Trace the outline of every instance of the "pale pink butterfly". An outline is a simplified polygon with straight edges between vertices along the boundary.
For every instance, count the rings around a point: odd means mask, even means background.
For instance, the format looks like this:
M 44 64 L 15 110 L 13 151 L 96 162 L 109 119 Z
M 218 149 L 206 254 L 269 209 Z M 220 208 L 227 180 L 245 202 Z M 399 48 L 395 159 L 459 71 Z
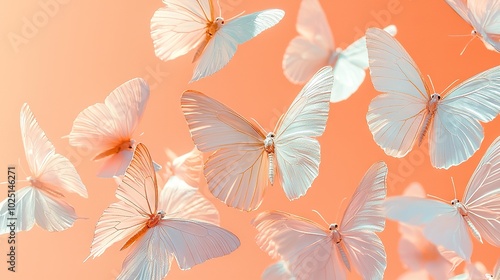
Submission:
M 281 260 L 266 268 L 266 269 L 261 276 L 261 280 L 296 280 L 296 279 L 289 270 L 288 265 L 285 261 Z
M 189 186 L 180 179 L 173 177 L 169 180 L 159 196 L 155 171 L 151 157 L 145 145 L 139 143 L 135 149 L 133 157 L 120 185 L 116 192 L 116 196 L 120 201 L 112 204 L 106 209 L 97 224 L 89 258 L 94 258 L 103 254 L 106 249 L 125 238 L 129 237 L 121 249 L 132 248 L 124 263 L 118 279 L 163 279 L 168 273 L 173 257 L 177 260 L 179 266 L 183 271 L 208 260 L 229 254 L 239 247 L 240 243 L 238 238 L 230 232 L 218 226 L 219 218 L 216 208 L 194 188 Z
M 494 274 L 491 274 L 487 273 L 487 270 L 484 264 L 480 262 L 474 262 L 476 263 L 471 263 L 467 264 L 464 270 L 463 274 L 456 275 L 448 280 L 499 280 L 500 278 L 498 262 L 496 267 L 495 268 Z
M 344 50 L 335 47 L 334 41 L 330 27 L 323 10 L 318 0 L 302 0 L 299 10 L 296 28 L 299 34 L 289 44 L 284 55 L 282 65 L 285 76 L 292 82 L 298 84 L 302 84 L 308 81 L 314 74 L 319 69 L 324 66 L 331 65 L 334 70 L 334 84 L 331 97 L 331 102 L 339 102 L 348 98 L 357 90 L 364 80 L 365 76 L 365 71 L 368 66 L 368 57 L 366 46 L 365 37 L 360 38 L 349 46 Z M 394 36 L 397 32 L 396 27 L 392 24 L 384 29 Z
M 98 177 L 110 177 L 123 175 L 133 155 L 133 151 L 135 147 L 135 140 L 132 139 L 133 134 L 138 125 L 143 114 L 149 97 L 149 87 L 143 79 L 139 78 L 135 78 L 126 82 L 111 92 L 104 102 L 95 104 L 80 112 L 74 121 L 71 132 L 68 137 L 70 145 L 83 149 L 87 149 L 92 152 L 97 153 L 93 160 L 105 160 L 98 173 Z
M 472 235 L 482 243 L 482 239 L 495 246 L 500 247 L 500 137 L 498 137 L 488 149 L 473 174 L 467 186 L 463 199 L 459 201 L 456 197 L 451 201 L 451 205 L 437 200 L 424 198 L 399 196 L 388 198 L 385 204 L 388 218 L 413 225 L 424 226 L 423 233 L 426 238 L 433 243 L 455 252 L 462 258 L 469 262 L 472 252 L 472 244 L 467 227 L 471 231 Z
M 435 167 L 447 169 L 452 166 L 458 165 L 471 157 L 479 148 L 484 137 L 481 122 L 488 122 L 494 119 L 500 112 L 500 65 L 479 74 L 463 82 L 452 89 L 439 94 L 429 89 L 415 63 L 399 42 L 383 30 L 376 28 L 369 28 L 366 34 L 370 67 L 371 79 L 376 90 L 383 92 L 371 101 L 366 118 L 371 132 L 376 143 L 389 155 L 395 157 L 403 157 L 409 153 L 415 144 L 420 145 L 427 133 L 431 164 Z
M 225 21 L 220 14 L 217 18 L 213 0 L 162 0 L 166 6 L 157 10 L 151 20 L 151 32 L 156 56 L 165 62 L 186 54 L 192 50 L 197 49 L 192 62 L 198 62 L 193 74 L 191 82 L 198 80 L 211 75 L 223 68 L 231 59 L 234 55 L 238 46 L 255 37 L 265 30 L 274 26 L 284 17 L 284 11 L 277 9 L 264 10 Z
M 385 226 L 385 219 L 382 209 L 382 204 L 386 195 L 386 184 L 387 168 L 385 162 L 377 162 L 366 173 L 347 207 L 340 225 L 335 223 L 326 228 L 310 220 L 284 212 L 274 211 L 260 213 L 252 222 L 258 231 L 256 242 L 260 248 L 274 258 L 279 258 L 287 263 L 292 275 L 299 279 L 313 279 L 317 280 L 336 279 L 346 279 L 347 275 L 346 269 L 350 271 L 352 267 L 365 279 L 383 279 L 384 272 L 386 267 L 386 256 L 383 244 L 375 232 L 381 232 Z
M 38 124 L 28 105 L 24 103 L 21 109 L 20 122 L 21 132 L 26 158 L 31 175 L 26 180 L 30 185 L 15 191 L 15 196 L 10 195 L 0 203 L 0 221 L 3 225 L 0 229 L 0 234 L 8 233 L 10 229 L 7 225 L 14 220 L 15 226 L 15 231 L 28 231 L 36 224 L 48 231 L 60 231 L 70 228 L 78 217 L 73 207 L 63 201 L 64 195 L 61 191 L 72 192 L 86 198 L 88 197 L 87 191 L 72 163 L 65 157 L 55 152 L 54 147 Z M 9 205 L 14 200 L 15 208 Z
M 420 227 L 408 225 L 400 222 L 398 229 L 401 236 L 398 246 L 398 250 L 401 261 L 410 271 L 400 276 L 397 280 L 408 280 L 413 279 L 418 280 L 431 279 L 447 279 L 455 268 L 462 260 L 454 252 L 445 250 L 440 246 L 434 245 L 425 238 Z M 421 185 L 417 183 L 413 183 L 408 186 L 403 193 L 404 196 L 417 197 L 426 197 L 425 191 Z
M 303 88 L 284 115 L 279 120 L 274 131 L 267 133 L 257 124 L 252 123 L 221 103 L 201 93 L 193 91 L 184 92 L 181 99 L 181 105 L 196 147 L 202 152 L 212 152 L 204 165 L 204 173 L 211 193 L 229 206 L 248 211 L 256 210 L 260 205 L 269 182 L 274 185 L 275 169 L 288 199 L 292 200 L 303 196 L 319 173 L 320 155 L 320 144 L 315 138 L 323 134 L 329 113 L 329 103 L 333 82 L 332 67 L 325 67 L 320 70 Z
M 487 49 L 500 52 L 500 0 L 445 0 L 465 21 L 473 27 L 471 34 L 473 38 L 478 37 L 482 40 Z
M 168 179 L 175 176 L 184 181 L 189 185 L 194 187 L 198 187 L 200 185 L 203 174 L 203 154 L 195 148 L 194 148 L 189 152 L 181 156 L 177 156 L 172 150 L 168 149 L 165 150 L 168 159 L 161 171 L 160 175 L 163 179 L 165 183 Z

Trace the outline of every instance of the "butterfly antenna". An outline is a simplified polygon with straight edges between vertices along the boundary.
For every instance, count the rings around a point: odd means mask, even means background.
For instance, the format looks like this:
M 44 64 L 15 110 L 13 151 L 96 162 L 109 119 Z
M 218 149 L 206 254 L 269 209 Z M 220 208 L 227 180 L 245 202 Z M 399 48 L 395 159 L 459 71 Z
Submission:
M 443 90 L 443 92 L 448 92 L 446 91 L 460 79 L 457 79 L 454 81 Z
M 254 121 L 253 122 L 257 124 L 257 126 L 262 130 L 260 131 L 266 132 L 266 131 L 254 118 L 250 118 Z
M 311 210 L 314 212 L 319 215 L 322 220 L 324 221 L 327 226 L 329 226 L 329 224 L 319 212 L 320 211 L 315 210 Z
M 220 2 L 221 1 L 217 0 L 217 4 L 219 8 L 219 17 L 222 17 L 222 11 L 221 7 Z
M 338 207 L 335 219 L 335 221 L 338 221 L 340 210 L 344 202 L 344 201 L 348 198 L 344 197 Z
M 434 88 L 433 82 L 430 76 L 431 75 L 427 75 L 432 87 L 433 93 L 437 92 L 435 90 L 435 86 Z
M 439 197 L 433 195 L 427 194 L 427 196 L 438 200 L 442 201 L 446 203 L 449 203 L 449 201 L 447 201 Z
M 473 36 L 468 42 L 465 46 L 461 53 L 460 54 L 460 55 L 464 55 L 463 54 L 469 45 L 475 38 L 477 36 Z
M 457 198 L 455 185 L 454 182 L 453 177 L 451 177 L 452 185 L 453 185 L 454 195 L 455 200 Z
M 229 21 L 233 20 L 233 19 L 238 17 L 245 13 L 245 11 L 243 11 L 238 14 L 234 16 L 229 19 L 226 20 L 226 22 Z
M 472 36 L 469 34 L 451 34 L 447 36 L 451 37 L 463 37 Z

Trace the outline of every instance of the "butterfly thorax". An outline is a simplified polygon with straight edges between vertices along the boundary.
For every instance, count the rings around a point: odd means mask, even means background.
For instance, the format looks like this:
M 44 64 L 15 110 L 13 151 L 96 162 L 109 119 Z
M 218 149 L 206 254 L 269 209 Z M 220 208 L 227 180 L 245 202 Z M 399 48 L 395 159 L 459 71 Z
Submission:
M 342 241 L 342 237 L 338 229 L 340 229 L 339 228 L 338 224 L 334 223 L 329 226 L 330 234 L 333 242 L 334 242 L 337 244 L 341 242 Z
M 222 17 L 218 17 L 214 20 L 216 21 L 208 22 L 207 25 L 206 33 L 209 37 L 213 37 L 216 33 L 225 23 L 224 19 Z
M 55 190 L 56 187 L 52 185 L 44 183 L 36 178 L 30 176 L 26 178 L 30 185 L 36 188 L 52 195 L 52 196 L 60 198 L 65 196 L 61 193 Z
M 265 151 L 269 154 L 275 153 L 274 152 L 274 141 L 275 135 L 273 132 L 269 132 L 266 137 L 264 141 L 264 145 Z
M 435 93 L 431 95 L 429 100 L 426 106 L 426 112 L 425 117 L 420 133 L 419 132 L 418 145 L 420 146 L 424 137 L 426 134 L 430 126 L 431 122 L 431 121 L 437 110 L 441 97 L 438 93 Z
M 333 51 L 332 51 L 328 61 L 328 65 L 334 66 L 336 63 L 342 50 L 341 48 L 337 48 Z
M 154 214 L 150 214 L 150 217 L 146 224 L 148 228 L 152 228 L 156 226 L 163 218 L 165 216 L 165 212 L 161 210 Z
M 455 199 L 451 201 L 451 204 L 456 207 L 459 213 L 463 216 L 467 216 L 468 214 L 468 212 L 466 208 L 458 199 Z

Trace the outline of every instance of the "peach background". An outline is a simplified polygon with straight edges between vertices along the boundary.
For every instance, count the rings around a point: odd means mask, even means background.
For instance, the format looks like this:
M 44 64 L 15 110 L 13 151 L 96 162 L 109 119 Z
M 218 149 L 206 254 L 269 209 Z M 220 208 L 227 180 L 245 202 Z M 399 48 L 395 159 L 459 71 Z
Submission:
M 128 251 L 119 252 L 119 244 L 109 248 L 101 257 L 82 263 L 88 254 L 96 222 L 105 208 L 114 201 L 115 183 L 110 179 L 101 179 L 94 177 L 99 163 L 91 162 L 87 151 L 73 148 L 62 137 L 70 132 L 73 120 L 81 110 L 104 99 L 115 87 L 134 77 L 144 77 L 151 86 L 150 100 L 135 138 L 147 144 L 155 159 L 162 163 L 166 160 L 164 148 L 169 147 L 179 154 L 188 152 L 193 146 L 180 106 L 180 94 L 187 89 L 196 89 L 214 97 L 248 118 L 253 117 L 269 130 L 273 128 L 279 116 L 286 110 L 301 88 L 288 82 L 282 73 L 281 64 L 286 45 L 296 35 L 295 24 L 300 0 L 220 0 L 225 6 L 223 16 L 229 18 L 243 11 L 248 13 L 268 8 L 281 8 L 287 12 L 282 22 L 241 47 L 227 67 L 214 75 L 193 84 L 187 84 L 192 74 L 191 54 L 170 62 L 162 62 L 154 56 L 149 24 L 154 11 L 163 5 L 160 1 L 60 1 L 56 12 L 47 16 L 40 4 L 55 0 L 26 0 L 21 1 L 1 1 L 0 6 L 0 44 L 1 140 L 0 150 L 2 170 L 20 160 L 22 167 L 27 168 L 19 130 L 19 113 L 22 103 L 27 102 L 58 152 L 71 158 L 88 189 L 89 199 L 68 195 L 67 200 L 84 219 L 78 220 L 71 229 L 57 233 L 49 233 L 35 226 L 31 231 L 18 233 L 18 273 L 9 273 L 5 261 L 8 246 L 5 235 L 0 237 L 0 279 L 111 279 L 118 275 Z M 409 183 L 419 180 L 430 194 L 452 200 L 453 194 L 450 176 L 454 177 L 460 199 L 471 175 L 487 148 L 500 133 L 500 117 L 484 126 L 486 136 L 480 149 L 470 160 L 449 170 L 438 170 L 431 167 L 426 148 L 416 148 L 404 160 L 388 157 L 373 141 L 365 119 L 369 102 L 377 94 L 368 77 L 360 88 L 349 100 L 332 105 L 325 134 L 321 137 L 322 159 L 319 176 L 305 197 L 293 202 L 287 200 L 280 186 L 270 188 L 261 207 L 256 212 L 244 213 L 233 209 L 210 197 L 220 211 L 222 226 L 239 236 L 242 246 L 231 255 L 206 262 L 187 271 L 180 271 L 174 262 L 167 279 L 257 279 L 268 265 L 274 262 L 254 242 L 256 231 L 249 223 L 261 210 L 275 209 L 283 210 L 321 222 L 311 209 L 319 210 L 327 220 L 333 222 L 346 208 L 345 202 L 338 215 L 339 204 L 345 196 L 349 199 L 366 170 L 379 159 L 388 163 L 390 176 L 401 180 L 389 180 L 388 195 L 400 194 Z M 396 24 L 399 30 L 397 37 L 416 61 L 424 75 L 430 74 L 437 91 L 441 91 L 456 79 L 463 80 L 499 64 L 500 55 L 487 50 L 479 40 L 474 41 L 463 56 L 458 55 L 469 38 L 447 36 L 451 34 L 468 34 L 472 29 L 443 1 L 379 0 L 325 1 L 321 2 L 326 12 L 337 44 L 343 48 L 361 35 L 366 26 Z M 394 279 L 404 271 L 397 252 L 397 223 L 388 221 L 385 231 L 380 235 L 386 247 L 388 264 L 385 279 Z M 482 261 L 490 271 L 500 255 L 500 249 L 474 241 L 473 261 Z M 21 35 L 24 19 L 35 20 L 38 26 L 21 45 L 13 46 L 8 39 L 14 33 Z M 382 11 L 388 18 L 379 20 L 373 15 Z M 0 199 L 4 198 L 7 191 L 3 185 L 0 190 Z M 1 171 L 0 181 L 6 181 L 6 172 Z M 26 177 L 18 166 L 19 177 Z M 360 279 L 352 273 L 352 279 Z

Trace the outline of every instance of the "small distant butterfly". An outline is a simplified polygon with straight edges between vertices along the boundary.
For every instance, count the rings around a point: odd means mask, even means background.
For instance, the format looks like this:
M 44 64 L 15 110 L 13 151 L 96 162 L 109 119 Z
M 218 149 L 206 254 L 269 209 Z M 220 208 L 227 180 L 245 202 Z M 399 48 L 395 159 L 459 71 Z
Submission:
M 443 93 L 438 93 L 430 90 L 413 60 L 399 42 L 383 30 L 376 28 L 369 28 L 366 34 L 372 83 L 377 91 L 383 92 L 371 101 L 366 118 L 375 141 L 388 155 L 395 157 L 403 157 L 410 152 L 415 144 L 420 145 L 427 134 L 431 162 L 434 167 L 447 169 L 452 166 L 456 166 L 470 158 L 479 148 L 484 137 L 481 122 L 488 122 L 494 119 L 500 112 L 500 65 L 479 74 L 463 82 L 454 88 Z
M 472 252 L 472 243 L 468 233 L 468 228 L 476 239 L 483 243 L 483 239 L 495 246 L 500 247 L 500 185 L 499 181 L 500 165 L 500 137 L 498 137 L 489 148 L 471 177 L 462 200 L 455 198 L 451 201 L 451 205 L 437 200 L 415 197 L 408 197 L 404 196 L 388 198 L 385 204 L 387 218 L 413 225 L 424 226 L 423 233 L 426 238 L 433 243 L 455 252 L 463 259 L 469 262 Z
M 334 70 L 334 77 L 335 81 L 331 97 L 331 102 L 339 102 L 348 98 L 357 90 L 364 80 L 365 76 L 365 71 L 368 66 L 368 57 L 366 46 L 365 37 L 360 38 L 344 50 L 335 47 L 329 24 L 318 0 L 302 0 L 298 15 L 296 28 L 299 35 L 292 40 L 286 49 L 282 64 L 285 76 L 292 82 L 298 84 L 304 83 L 310 79 L 318 69 L 324 66 L 331 65 Z M 396 26 L 392 25 L 384 29 L 394 36 L 397 32 Z
M 170 149 L 166 149 L 166 152 L 168 160 L 164 166 L 163 171 L 161 175 L 166 183 L 170 177 L 177 177 L 185 182 L 189 185 L 197 188 L 200 184 L 203 172 L 203 154 L 195 148 L 184 155 L 178 156 Z
M 297 279 L 313 279 L 317 280 L 338 279 L 346 279 L 346 269 L 351 271 L 352 266 L 365 279 L 383 279 L 384 272 L 386 267 L 386 256 L 383 244 L 375 232 L 381 232 L 385 226 L 385 218 L 382 209 L 382 204 L 386 195 L 386 184 L 387 168 L 384 162 L 378 162 L 370 167 L 356 190 L 340 224 L 332 224 L 327 228 L 307 219 L 283 212 L 275 211 L 261 213 L 251 222 L 258 229 L 257 243 L 260 248 L 274 258 L 279 258 L 286 262 L 291 273 Z
M 135 78 L 121 85 L 117 88 L 105 99 L 104 103 L 98 103 L 91 106 L 82 111 L 73 122 L 73 126 L 71 132 L 68 137 L 70 145 L 87 149 L 98 154 L 92 160 L 97 160 L 104 159 L 105 161 L 99 171 L 98 177 L 110 177 L 123 175 L 133 155 L 133 151 L 135 147 L 135 141 L 132 136 L 144 112 L 149 96 L 149 87 L 143 79 L 139 78 Z
M 473 27 L 471 34 L 473 38 L 478 37 L 483 41 L 487 49 L 500 52 L 500 0 L 445 0 L 465 21 Z
M 478 262 L 467 264 L 465 269 L 465 273 L 455 276 L 448 280 L 500 280 L 500 259 L 495 266 L 493 274 L 487 273 L 487 270 L 483 263 Z
M 151 157 L 145 145 L 139 143 L 136 148 L 132 159 L 123 179 L 116 192 L 116 196 L 120 201 L 112 204 L 106 209 L 97 224 L 89 258 L 94 258 L 103 254 L 106 249 L 129 236 L 121 250 L 132 247 L 131 252 L 125 260 L 118 279 L 154 279 L 161 280 L 167 275 L 173 258 L 177 260 L 179 266 L 183 271 L 207 260 L 229 254 L 239 247 L 240 243 L 238 238 L 230 232 L 217 226 L 219 218 L 216 208 L 194 188 L 189 186 L 179 178 L 173 177 L 168 181 L 159 196 L 156 176 Z
M 411 271 L 404 274 L 397 279 L 400 280 L 408 280 L 412 279 L 416 280 L 433 279 L 448 279 L 449 275 L 462 260 L 453 253 L 431 243 L 425 238 L 420 227 L 408 225 L 400 223 L 398 227 L 401 237 L 398 245 L 398 249 L 401 262 Z M 418 197 L 426 197 L 425 191 L 421 185 L 417 183 L 413 183 L 405 189 L 403 196 Z
M 237 49 L 238 45 L 242 44 L 258 35 L 265 30 L 277 24 L 284 16 L 284 11 L 276 9 L 265 10 L 225 21 L 221 15 L 215 17 L 214 0 L 162 0 L 166 6 L 157 10 L 151 20 L 151 36 L 153 40 L 156 56 L 164 61 L 171 60 L 186 54 L 191 50 L 196 49 L 193 62 L 198 61 L 191 82 L 198 80 L 211 75 L 223 68 L 231 60 Z
M 266 133 L 263 129 L 247 120 L 221 103 L 201 93 L 187 90 L 181 97 L 181 106 L 188 124 L 194 144 L 202 152 L 213 152 L 204 165 L 204 173 L 211 193 L 229 206 L 248 211 L 257 209 L 260 205 L 268 183 L 274 183 L 276 165 L 278 176 L 288 199 L 293 200 L 305 195 L 313 180 L 318 176 L 320 159 L 320 144 L 315 138 L 323 134 L 328 116 L 333 79 L 332 67 L 325 67 L 319 71 L 299 93 L 288 110 L 280 119 L 273 132 Z
M 27 179 L 30 185 L 16 191 L 14 196 L 10 195 L 0 203 L 0 222 L 4 225 L 0 227 L 0 234 L 8 233 L 10 229 L 7 225 L 15 219 L 15 231 L 28 231 L 36 224 L 48 231 L 60 231 L 70 228 L 74 222 L 78 218 L 73 207 L 63 201 L 64 195 L 61 191 L 72 192 L 86 198 L 88 197 L 87 191 L 72 163 L 65 157 L 56 153 L 54 147 L 38 124 L 27 103 L 21 107 L 20 119 L 21 133 L 26 157 L 31 175 Z M 15 202 L 15 212 L 11 212 L 13 207 L 8 205 Z
M 261 277 L 262 280 L 296 280 L 296 279 L 291 273 L 286 262 L 282 260 L 281 260 L 269 266 L 263 273 Z

